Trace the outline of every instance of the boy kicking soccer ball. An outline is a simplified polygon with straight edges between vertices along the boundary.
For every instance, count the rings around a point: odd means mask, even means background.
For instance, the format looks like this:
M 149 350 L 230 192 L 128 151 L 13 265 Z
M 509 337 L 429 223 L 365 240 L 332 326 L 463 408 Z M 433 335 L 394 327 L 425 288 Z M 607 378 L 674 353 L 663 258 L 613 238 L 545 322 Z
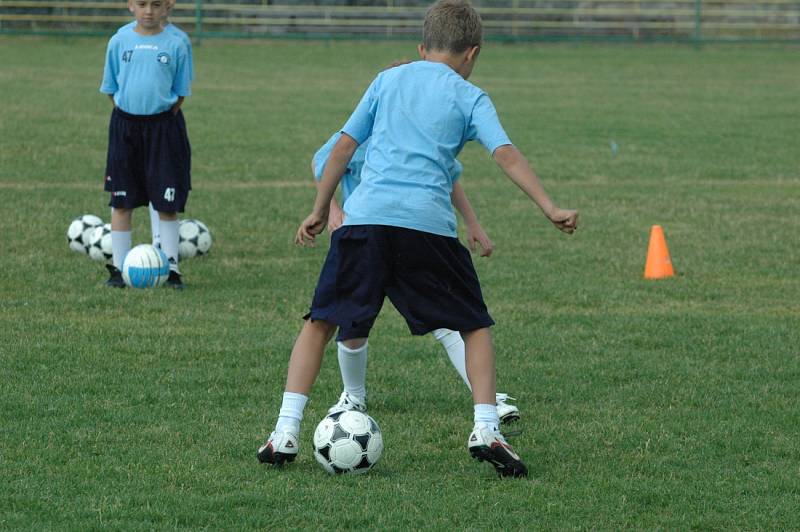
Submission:
M 298 451 L 300 423 L 308 395 L 317 377 L 327 341 L 338 326 L 338 341 L 365 341 L 387 295 L 406 320 L 413 334 L 422 335 L 439 328 L 460 331 L 465 343 L 466 367 L 474 402 L 474 426 L 467 439 L 467 449 L 474 458 L 491 463 L 500 475 L 518 477 L 528 475 L 525 464 L 500 433 L 495 393 L 494 353 L 489 326 L 495 324 L 487 311 L 469 251 L 459 243 L 450 199 L 456 167 L 456 158 L 467 141 L 477 140 L 488 150 L 501 168 L 537 205 L 558 229 L 571 234 L 577 227 L 578 211 L 561 209 L 553 204 L 532 169 L 504 132 L 491 101 L 484 92 L 467 81 L 477 61 L 482 42 L 482 25 L 479 15 L 466 0 L 438 0 L 426 13 L 419 61 L 384 71 L 375 78 L 341 131 L 324 170 L 311 214 L 301 223 L 295 237 L 296 244 L 312 243 L 328 222 L 331 197 L 358 145 L 370 138 L 360 184 L 346 203 L 344 225 L 334 233 L 313 299 L 309 318 L 304 324 L 291 352 L 283 401 L 274 431 L 257 453 L 260 461 L 277 465 L 294 460 Z
M 328 409 L 332 413 L 339 410 L 357 410 L 363 412 L 367 410 L 365 385 L 368 345 L 366 341 L 361 345 L 351 340 L 337 343 L 337 356 L 344 389 L 336 405 Z M 452 203 L 461 214 L 467 225 L 467 241 L 474 252 L 477 242 L 482 246 L 481 256 L 491 256 L 493 244 L 480 225 L 461 185 L 459 179 L 462 169 L 460 162 L 456 160 L 453 187 L 451 198 Z M 466 370 L 464 342 L 459 332 L 443 328 L 432 331 L 433 335 L 443 346 L 451 362 L 466 385 L 471 390 Z M 364 165 L 366 150 L 369 140 L 360 145 L 349 162 L 340 183 L 342 205 L 360 183 L 361 171 Z M 312 173 L 316 181 L 320 180 L 333 147 L 342 134 L 337 132 L 315 153 L 312 162 Z M 514 399 L 505 393 L 496 393 L 496 404 L 500 421 L 504 424 L 519 420 L 520 416 L 518 407 L 507 402 Z M 334 197 L 330 203 L 330 211 L 327 226 L 331 233 L 340 227 L 344 220 L 344 213 Z

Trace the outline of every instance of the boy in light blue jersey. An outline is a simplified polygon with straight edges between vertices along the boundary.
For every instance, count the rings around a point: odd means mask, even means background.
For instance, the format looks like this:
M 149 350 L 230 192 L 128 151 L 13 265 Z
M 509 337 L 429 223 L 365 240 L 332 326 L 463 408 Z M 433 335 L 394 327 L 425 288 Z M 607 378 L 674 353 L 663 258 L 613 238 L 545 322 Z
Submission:
M 124 257 L 131 248 L 131 216 L 134 208 L 152 203 L 159 213 L 161 246 L 170 263 L 170 272 L 166 285 L 179 289 L 184 287 L 178 267 L 178 229 L 177 212 L 183 212 L 190 188 L 190 146 L 180 108 L 185 97 L 190 95 L 191 73 L 190 53 L 185 42 L 173 33 L 163 30 L 162 25 L 168 12 L 168 0 L 129 0 L 128 6 L 138 22 L 132 30 L 119 32 L 110 39 L 107 49 L 103 80 L 99 91 L 108 94 L 114 105 L 109 128 L 109 143 L 106 170 L 105 189 L 111 193 L 113 265 L 108 265 L 110 277 L 106 284 L 113 287 L 124 287 L 120 271 Z
M 283 401 L 275 428 L 257 454 L 260 461 L 278 466 L 295 459 L 299 444 L 299 428 L 309 393 L 319 372 L 325 345 L 339 327 L 338 339 L 356 347 L 364 345 L 385 298 L 389 297 L 414 334 L 420 335 L 442 327 L 461 332 L 466 348 L 466 364 L 474 402 L 474 424 L 466 446 L 473 458 L 491 463 L 500 476 L 526 477 L 528 469 L 500 432 L 495 397 L 495 368 L 490 326 L 494 323 L 486 308 L 469 252 L 458 242 L 450 196 L 456 171 L 456 157 L 467 140 L 477 140 L 484 146 L 504 172 L 530 197 L 557 228 L 571 235 L 577 228 L 578 211 L 561 209 L 552 202 L 525 158 L 511 143 L 498 120 L 494 106 L 486 93 L 468 82 L 482 45 L 482 23 L 477 13 L 466 0 L 439 0 L 428 9 L 423 28 L 423 41 L 418 48 L 422 61 L 386 70 L 376 77 L 344 127 L 325 167 L 312 212 L 299 226 L 294 241 L 299 245 L 311 244 L 327 224 L 330 200 L 356 148 L 369 138 L 360 184 L 346 202 L 344 226 L 334 232 L 309 313 L 291 352 Z
M 175 4 L 175 0 L 171 0 L 167 2 L 167 11 L 165 19 L 162 22 L 162 28 L 166 31 L 172 33 L 181 39 L 187 47 L 188 53 L 189 75 L 190 81 L 194 81 L 192 46 L 191 40 L 188 35 L 177 26 L 169 21 L 168 18 Z M 160 247 L 160 218 L 151 201 L 148 205 L 151 223 L 152 242 L 154 246 Z M 122 26 L 116 32 L 131 31 L 137 26 L 137 21 L 135 20 Z M 185 130 L 185 123 L 182 111 L 179 110 L 178 116 Z
M 366 412 L 366 374 L 368 342 L 351 350 L 344 342 L 337 342 L 337 355 L 344 388 L 338 402 L 328 411 L 353 410 Z M 457 159 L 451 201 L 467 223 L 467 241 L 473 252 L 478 242 L 483 249 L 482 256 L 490 256 L 494 246 L 478 221 L 459 180 L 463 168 Z M 471 386 L 466 372 L 465 349 L 463 340 L 459 332 L 444 328 L 432 330 L 433 336 L 441 343 L 454 367 L 466 385 L 471 391 Z M 342 205 L 344 204 L 360 183 L 368 143 L 368 139 L 360 145 L 349 162 L 340 183 Z M 317 183 L 321 180 L 324 169 L 333 147 L 341 136 L 341 132 L 336 132 L 315 154 L 312 161 L 312 173 Z M 495 397 L 500 422 L 505 424 L 519 420 L 520 414 L 518 407 L 507 402 L 514 399 L 507 394 L 498 392 Z M 331 233 L 340 227 L 344 220 L 344 213 L 335 198 L 331 198 L 327 228 Z

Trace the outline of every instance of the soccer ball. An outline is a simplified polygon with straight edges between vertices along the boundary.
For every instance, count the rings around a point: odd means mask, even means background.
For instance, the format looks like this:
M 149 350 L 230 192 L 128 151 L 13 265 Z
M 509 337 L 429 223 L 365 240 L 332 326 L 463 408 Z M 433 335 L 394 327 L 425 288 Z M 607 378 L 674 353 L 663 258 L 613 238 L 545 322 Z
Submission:
M 169 274 L 169 262 L 163 251 L 149 244 L 142 244 L 136 246 L 127 253 L 123 262 L 122 271 L 122 276 L 126 285 L 135 288 L 157 287 L 163 285 Z
M 314 454 L 316 459 L 328 473 L 334 474 L 351 473 L 361 474 L 369 471 L 377 462 L 382 454 L 383 446 L 382 434 L 378 425 L 373 418 L 366 414 L 355 411 L 341 411 L 327 415 L 318 425 L 313 436 Z
M 111 224 L 106 224 L 94 228 L 89 239 L 88 252 L 91 259 L 98 261 L 107 261 L 111 259 L 113 255 L 111 233 Z
M 92 232 L 96 227 L 103 225 L 103 221 L 95 215 L 88 214 L 75 218 L 70 224 L 67 233 L 67 237 L 70 249 L 77 252 L 88 253 L 89 240 Z
M 209 252 L 212 242 L 211 234 L 206 225 L 201 221 L 194 219 L 180 220 L 179 227 L 179 259 L 183 260 L 197 256 L 202 256 Z

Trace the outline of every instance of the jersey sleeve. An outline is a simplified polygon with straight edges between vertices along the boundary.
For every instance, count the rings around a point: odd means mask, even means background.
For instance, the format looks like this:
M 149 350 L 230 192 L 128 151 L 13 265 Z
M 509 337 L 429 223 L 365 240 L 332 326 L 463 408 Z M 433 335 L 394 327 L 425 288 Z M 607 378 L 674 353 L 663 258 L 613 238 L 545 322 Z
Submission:
M 191 57 L 184 42 L 180 40 L 180 44 L 177 48 L 177 62 L 175 76 L 173 83 L 173 89 L 176 94 L 181 97 L 191 96 L 191 80 L 192 68 L 190 63 Z
M 341 136 L 341 133 L 337 132 L 331 136 L 327 142 L 315 153 L 313 158 L 314 168 L 314 177 L 316 181 L 320 181 L 324 170 L 324 168 L 332 151 L 333 147 Z
M 463 171 L 463 165 L 456 159 L 455 161 L 454 159 L 453 174 L 453 182 L 455 182 L 459 180 Z
M 119 71 L 118 56 L 116 52 L 117 46 L 116 47 L 117 40 L 112 38 L 109 42 L 107 47 L 105 61 L 103 78 L 99 89 L 101 93 L 113 95 L 117 93 L 119 88 L 117 81 L 117 76 Z
M 495 108 L 489 96 L 485 94 L 481 94 L 476 101 L 472 111 L 471 121 L 468 127 L 467 136 L 467 140 L 477 140 L 492 154 L 500 146 L 513 144 L 512 143 L 501 125 Z
M 341 131 L 356 140 L 359 144 L 363 144 L 371 135 L 377 108 L 377 89 L 381 79 L 379 75 L 370 85 L 361 100 Z

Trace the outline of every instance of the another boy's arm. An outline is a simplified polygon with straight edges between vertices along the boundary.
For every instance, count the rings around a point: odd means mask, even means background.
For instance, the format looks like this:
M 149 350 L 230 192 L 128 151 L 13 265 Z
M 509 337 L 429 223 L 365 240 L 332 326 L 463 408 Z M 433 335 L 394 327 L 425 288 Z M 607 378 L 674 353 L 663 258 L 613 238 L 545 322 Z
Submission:
M 451 200 L 453 204 L 462 216 L 467 226 L 467 241 L 470 248 L 473 252 L 476 250 L 476 242 L 479 242 L 482 248 L 480 256 L 487 257 L 491 255 L 493 250 L 494 245 L 485 232 L 480 224 L 460 182 L 461 181 L 455 181 L 451 195 Z
M 183 96 L 179 96 L 178 99 L 171 109 L 173 115 L 176 115 L 180 109 L 185 98 Z
M 323 231 L 327 223 L 330 210 L 330 202 L 351 158 L 358 147 L 358 143 L 344 132 L 334 146 L 324 170 L 322 178 L 317 187 L 317 194 L 312 212 L 301 224 L 295 236 L 295 243 L 304 246 L 307 242 L 313 244 L 316 236 Z
M 552 201 L 544 189 L 539 179 L 530 166 L 528 162 L 518 149 L 509 144 L 501 146 L 494 151 L 493 157 L 497 163 L 515 184 L 525 192 L 540 208 L 546 216 L 558 229 L 569 234 L 573 233 L 577 229 L 578 211 L 558 208 Z
M 327 226 L 328 229 L 331 233 L 343 225 L 344 218 L 344 214 L 335 197 L 331 197 L 330 205 L 330 209 Z M 311 166 L 312 176 L 316 176 L 316 170 L 314 161 L 312 159 Z M 318 189 L 319 184 L 315 178 L 315 185 Z

